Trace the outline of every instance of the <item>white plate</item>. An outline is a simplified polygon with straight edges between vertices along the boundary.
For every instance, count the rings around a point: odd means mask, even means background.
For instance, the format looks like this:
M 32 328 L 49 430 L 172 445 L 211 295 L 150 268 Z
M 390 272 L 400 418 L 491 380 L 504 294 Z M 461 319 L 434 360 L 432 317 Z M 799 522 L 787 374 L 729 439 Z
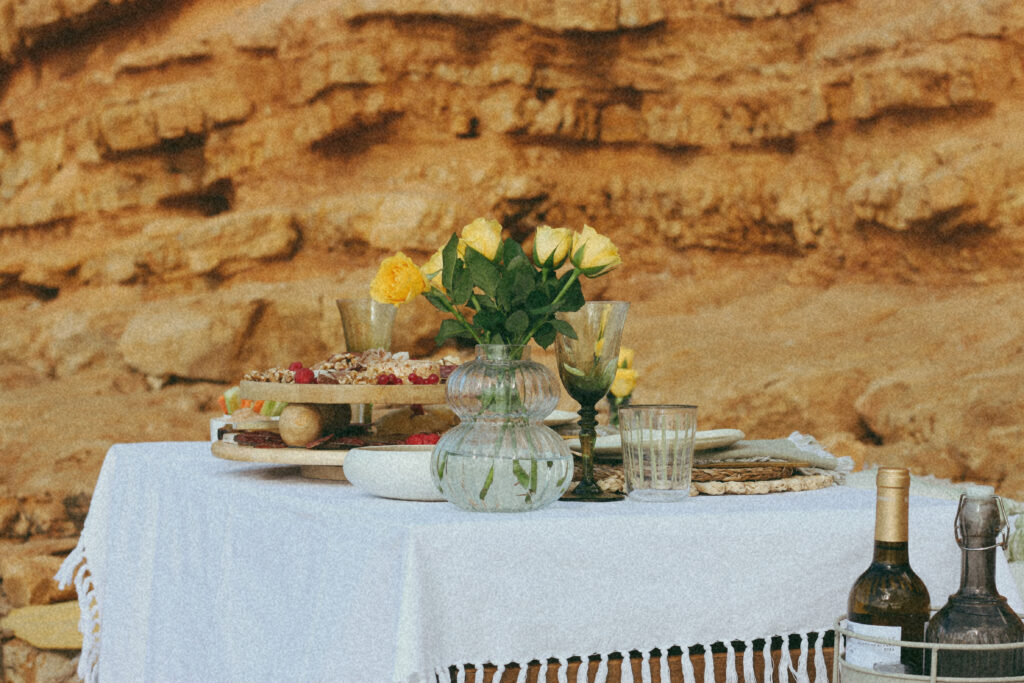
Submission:
M 554 410 L 545 418 L 543 422 L 546 426 L 553 427 L 572 423 L 578 420 L 579 416 L 577 412 L 573 412 L 560 410 Z
M 706 450 L 725 447 L 743 439 L 745 435 L 742 431 L 734 429 L 716 429 L 716 430 L 696 431 L 694 451 Z M 594 453 L 598 455 L 620 453 L 621 449 L 621 438 L 619 434 L 599 436 L 595 439 Z M 567 443 L 572 450 L 577 450 L 581 448 L 579 438 L 567 439 Z
M 350 483 L 370 494 L 385 498 L 420 501 L 441 501 L 445 500 L 434 486 L 429 469 L 433 445 L 399 445 L 395 446 L 375 446 L 355 448 L 348 452 L 344 462 L 344 473 Z
M 715 429 L 715 430 L 697 431 L 694 447 L 696 451 L 713 449 L 726 447 L 744 439 L 745 435 L 741 430 L 733 429 Z

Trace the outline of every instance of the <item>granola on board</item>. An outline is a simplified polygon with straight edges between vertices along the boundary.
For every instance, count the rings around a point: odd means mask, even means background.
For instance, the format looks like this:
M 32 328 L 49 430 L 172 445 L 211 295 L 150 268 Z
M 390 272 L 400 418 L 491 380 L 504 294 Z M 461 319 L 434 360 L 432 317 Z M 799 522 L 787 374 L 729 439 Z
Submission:
M 335 353 L 328 358 L 313 365 L 307 372 L 311 369 L 315 384 L 337 384 L 348 385 L 371 384 L 435 384 L 444 382 L 458 364 L 458 358 L 449 355 L 441 359 L 410 359 L 408 352 L 392 352 L 378 349 L 364 352 L 349 352 Z M 243 380 L 263 382 L 296 383 L 296 370 L 275 367 L 267 370 L 252 370 L 244 375 Z

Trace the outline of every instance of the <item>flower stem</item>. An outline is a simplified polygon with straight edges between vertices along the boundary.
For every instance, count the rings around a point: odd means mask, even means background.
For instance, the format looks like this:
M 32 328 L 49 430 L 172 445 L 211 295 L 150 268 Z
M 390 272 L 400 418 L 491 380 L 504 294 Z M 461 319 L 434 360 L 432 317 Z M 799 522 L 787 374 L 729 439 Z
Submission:
M 574 268 L 572 275 L 548 307 L 553 311 L 573 284 L 578 280 L 581 271 Z M 529 330 L 524 339 L 524 344 L 529 342 L 540 328 L 544 324 L 549 321 L 545 318 L 540 320 Z
M 441 294 L 441 298 L 447 311 L 453 315 L 456 319 L 472 336 L 478 344 L 483 344 L 487 343 L 476 331 L 459 310 L 455 306 L 449 297 L 447 293 L 442 290 L 438 289 Z

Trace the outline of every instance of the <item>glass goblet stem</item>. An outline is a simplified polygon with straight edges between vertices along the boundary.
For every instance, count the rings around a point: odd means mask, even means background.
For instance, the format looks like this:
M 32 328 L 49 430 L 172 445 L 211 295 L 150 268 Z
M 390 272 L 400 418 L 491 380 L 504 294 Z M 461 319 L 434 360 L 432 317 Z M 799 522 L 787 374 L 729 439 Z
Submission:
M 599 495 L 601 491 L 594 477 L 593 454 L 596 437 L 597 411 L 595 406 L 581 404 L 579 412 L 580 439 L 582 466 L 582 476 L 574 491 L 576 495 Z

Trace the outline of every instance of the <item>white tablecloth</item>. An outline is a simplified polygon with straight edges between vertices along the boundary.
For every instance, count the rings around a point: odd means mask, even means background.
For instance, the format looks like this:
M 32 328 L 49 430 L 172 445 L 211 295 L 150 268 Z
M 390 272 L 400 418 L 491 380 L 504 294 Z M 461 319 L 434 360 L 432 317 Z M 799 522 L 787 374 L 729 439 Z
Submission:
M 450 504 L 394 501 L 372 497 L 344 483 L 302 479 L 295 468 L 227 462 L 212 457 L 208 442 L 115 445 L 106 457 L 78 548 L 65 564 L 61 578 L 70 579 L 73 569 L 83 607 L 82 676 L 104 681 L 410 681 L 431 679 L 450 665 L 517 662 L 729 641 L 753 639 L 829 629 L 844 609 L 849 586 L 872 558 L 874 492 L 843 487 L 763 496 L 700 497 L 677 503 L 556 503 L 542 510 L 520 515 L 465 512 Z M 959 583 L 960 557 L 952 535 L 955 502 L 911 498 L 911 561 L 930 589 L 933 604 L 942 604 Z M 1022 603 L 1001 555 L 999 587 L 1018 611 Z M 806 679 L 805 662 L 793 662 L 797 679 Z M 91 619 L 98 619 L 102 636 L 94 643 Z

